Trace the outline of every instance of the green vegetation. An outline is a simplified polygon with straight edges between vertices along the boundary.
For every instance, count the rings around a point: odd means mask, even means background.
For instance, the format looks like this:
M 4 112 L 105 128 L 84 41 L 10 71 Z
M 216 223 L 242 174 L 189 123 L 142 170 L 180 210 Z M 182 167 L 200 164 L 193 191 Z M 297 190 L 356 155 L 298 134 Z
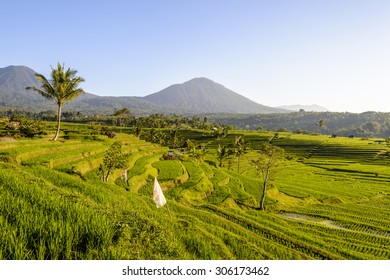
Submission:
M 51 76 L 51 80 L 48 80 L 44 75 L 40 74 L 35 74 L 36 77 L 41 84 L 42 84 L 40 88 L 34 86 L 30 86 L 25 89 L 28 90 L 32 90 L 38 93 L 45 98 L 51 100 L 55 100 L 58 106 L 57 119 L 57 128 L 56 133 L 53 139 L 55 142 L 59 135 L 61 119 L 62 106 L 65 101 L 70 101 L 84 93 L 83 89 L 79 88 L 80 83 L 84 82 L 84 78 L 76 76 L 77 72 L 76 70 L 72 70 L 69 68 L 65 71 L 64 66 L 59 63 L 57 65 L 57 70 L 52 67 Z
M 267 192 L 268 183 L 271 181 L 273 174 L 281 161 L 283 156 L 284 150 L 279 147 L 271 145 L 265 142 L 261 150 L 262 152 L 257 160 L 252 160 L 252 162 L 261 175 L 262 181 L 263 183 L 262 194 L 260 202 L 260 209 L 263 210 L 265 209 L 265 199 Z
M 307 112 L 302 111 L 290 113 L 256 114 L 216 114 L 208 116 L 211 121 L 227 125 L 231 125 L 241 129 L 256 130 L 267 130 L 284 132 L 289 131 L 301 134 L 307 134 L 312 133 L 325 134 L 337 136 L 372 137 L 384 137 L 388 138 L 390 135 L 390 113 L 378 112 L 351 113 L 345 112 Z
M 390 259 L 390 145 L 378 139 L 333 138 L 327 135 L 309 135 L 284 132 L 248 131 L 230 130 L 217 138 L 214 131 L 181 127 L 179 122 L 176 129 L 154 127 L 153 135 L 160 135 L 167 141 L 158 142 L 150 138 L 143 140 L 133 135 L 135 127 L 110 127 L 116 134 L 115 140 L 106 136 L 107 125 L 63 123 L 58 141 L 50 141 L 50 132 L 56 129 L 55 123 L 43 122 L 45 130 L 39 137 L 14 139 L 5 128 L 10 121 L 0 120 L 0 146 L 0 259 L 386 259 Z M 98 170 L 114 147 L 127 170 L 128 180 L 120 180 L 123 169 L 112 168 L 108 182 L 101 181 Z M 170 214 L 165 207 L 157 209 L 152 199 L 154 175 L 158 178 L 169 206 Z M 239 173 L 237 169 L 237 154 L 229 152 L 240 137 L 251 145 L 240 157 Z M 272 163 L 265 191 L 264 180 L 258 173 L 271 158 L 276 160 Z M 165 160 L 171 152 L 178 156 L 173 160 Z M 263 212 L 258 210 L 264 196 Z M 144 131 L 150 131 L 151 127 L 144 125 Z M 275 154 L 269 153 L 275 147 Z
M 244 156 L 247 151 L 248 147 L 248 143 L 246 141 L 242 135 L 238 136 L 234 139 L 233 148 L 233 152 L 237 159 L 237 172 L 240 173 L 240 160 L 242 156 Z
M 114 169 L 122 169 L 127 167 L 127 161 L 128 155 L 122 153 L 122 143 L 118 141 L 112 144 L 106 152 L 106 154 L 103 160 L 103 164 L 99 166 L 99 174 L 102 181 L 107 182 L 108 182 L 109 178 L 109 176 Z

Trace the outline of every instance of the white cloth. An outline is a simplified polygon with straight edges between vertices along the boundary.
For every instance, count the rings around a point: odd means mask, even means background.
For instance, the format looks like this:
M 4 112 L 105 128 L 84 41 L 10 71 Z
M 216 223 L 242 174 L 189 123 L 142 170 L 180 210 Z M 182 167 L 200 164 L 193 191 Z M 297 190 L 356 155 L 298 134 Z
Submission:
M 154 181 L 154 186 L 153 195 L 153 199 L 156 204 L 157 208 L 159 208 L 165 205 L 166 204 L 166 200 L 163 193 L 161 188 L 155 176 Z

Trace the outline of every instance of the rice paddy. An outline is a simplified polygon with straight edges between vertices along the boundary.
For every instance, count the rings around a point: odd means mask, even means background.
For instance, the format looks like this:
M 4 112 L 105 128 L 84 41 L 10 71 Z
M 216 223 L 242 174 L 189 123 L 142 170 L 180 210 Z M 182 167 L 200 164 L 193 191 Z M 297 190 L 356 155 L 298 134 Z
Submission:
M 206 146 L 204 158 L 194 157 L 183 151 L 178 159 L 165 160 L 164 155 L 169 152 L 169 148 L 147 142 L 127 133 L 118 133 L 116 139 L 109 139 L 106 135 L 95 134 L 82 125 L 70 125 L 72 132 L 63 135 L 57 143 L 45 138 L 0 142 L 0 259 L 244 259 L 390 259 L 390 146 L 374 139 L 332 138 L 328 136 L 305 135 L 264 132 L 232 131 L 227 137 L 216 139 L 211 132 L 199 130 L 179 130 L 181 137 Z M 259 153 L 260 146 L 264 141 L 285 149 L 285 158 L 274 174 L 265 201 L 266 211 L 259 211 L 262 182 L 251 162 Z M 122 170 L 116 170 L 108 182 L 102 182 L 97 173 L 106 151 L 115 140 L 123 143 L 123 151 L 129 154 L 126 180 L 121 179 Z M 230 145 L 238 134 L 250 142 L 251 148 L 240 160 L 240 171 L 237 170 L 237 157 L 231 156 L 226 159 L 223 167 L 219 167 L 216 152 L 218 145 Z M 162 208 L 156 208 L 152 198 L 154 176 L 159 179 L 168 203 Z

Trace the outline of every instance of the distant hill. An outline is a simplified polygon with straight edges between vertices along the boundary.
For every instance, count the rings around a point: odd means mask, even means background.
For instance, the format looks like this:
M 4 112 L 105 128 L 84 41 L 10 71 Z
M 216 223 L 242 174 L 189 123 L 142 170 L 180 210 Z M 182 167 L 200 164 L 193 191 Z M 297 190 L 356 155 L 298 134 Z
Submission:
M 41 87 L 35 76 L 35 71 L 30 68 L 23 66 L 9 66 L 4 68 L 0 68 L 0 109 L 20 109 L 33 111 L 56 110 L 56 106 L 55 102 L 45 99 L 35 92 L 24 90 L 28 86 L 32 86 Z M 115 109 L 126 107 L 130 109 L 135 113 L 140 114 L 152 112 L 163 111 L 160 106 L 150 103 L 142 98 L 136 97 L 103 97 L 89 93 L 85 93 L 77 98 L 72 102 L 64 104 L 64 111 L 78 111 L 89 114 L 106 114 L 113 113 Z
M 34 75 L 35 71 L 27 67 L 23 66 L 9 66 L 4 68 L 0 68 L 0 85 L 1 89 L 8 92 L 8 93 L 24 91 L 25 87 L 33 85 L 39 86 L 39 83 Z
M 64 104 L 63 111 L 78 111 L 89 114 L 106 114 L 113 113 L 115 109 L 126 107 L 136 114 L 161 113 L 195 114 L 208 113 L 269 113 L 288 112 L 284 109 L 269 107 L 256 103 L 245 97 L 217 83 L 205 78 L 196 78 L 187 82 L 170 86 L 156 93 L 143 97 L 104 97 L 88 93 L 82 95 L 72 102 Z M 52 101 L 45 99 L 35 92 L 24 90 L 28 86 L 41 86 L 35 77 L 35 71 L 25 66 L 8 66 L 10 67 L 0 68 L 0 109 L 21 109 L 34 111 L 53 110 L 56 108 L 56 104 Z
M 298 111 L 302 109 L 309 112 L 326 112 L 330 111 L 326 108 L 315 104 L 311 105 L 286 105 L 276 107 L 279 108 L 294 111 Z
M 69 103 L 65 105 L 65 110 L 78 111 L 91 114 L 109 114 L 113 113 L 116 109 L 127 108 L 134 114 L 145 114 L 163 112 L 165 108 L 163 108 L 157 104 L 153 104 L 149 102 L 142 97 L 132 97 L 126 96 L 120 97 L 100 96 L 88 93 L 86 93 L 76 98 L 74 102 Z
M 23 66 L 9 66 L 4 68 L 0 68 L 0 106 L 5 107 L 10 109 L 14 108 L 29 109 L 33 109 L 38 107 L 42 110 L 46 110 L 51 108 L 50 103 L 42 97 L 35 93 L 26 91 L 24 87 L 31 86 L 41 86 L 35 76 L 35 71 L 27 67 Z
M 285 110 L 261 105 L 225 87 L 206 78 L 196 78 L 181 84 L 176 84 L 168 87 L 156 93 L 146 96 L 145 99 L 153 103 L 162 105 L 166 107 L 172 107 L 182 111 L 186 110 L 191 113 L 270 113 L 285 112 Z

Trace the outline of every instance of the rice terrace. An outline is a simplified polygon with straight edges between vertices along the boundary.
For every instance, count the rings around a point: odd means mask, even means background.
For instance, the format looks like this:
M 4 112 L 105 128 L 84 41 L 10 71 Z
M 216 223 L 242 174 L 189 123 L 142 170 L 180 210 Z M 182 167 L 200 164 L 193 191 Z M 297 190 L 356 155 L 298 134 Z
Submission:
M 1 1 L 0 102 L 0 279 L 125 279 L 150 279 L 161 276 L 174 280 L 176 276 L 205 280 L 223 277 L 245 280 L 264 275 L 273 279 L 304 280 L 321 278 L 365 280 L 390 275 L 390 0 L 244 0 L 44 1 Z
M 91 123 L 87 124 L 63 122 L 58 140 L 51 141 L 56 129 L 56 122 L 39 122 L 40 133 L 31 138 L 17 136 L 10 127 L 11 120 L 4 118 L 0 120 L 0 258 L 9 260 L 62 259 L 181 259 L 225 260 L 246 259 L 254 260 L 329 259 L 390 259 L 390 144 L 382 138 L 354 138 L 284 132 L 238 130 L 233 128 L 188 125 L 178 122 L 170 125 L 144 126 Z M 272 166 L 264 199 L 264 209 L 260 209 L 264 180 L 259 159 L 268 160 L 263 148 L 267 145 L 280 148 L 278 163 Z M 152 198 L 154 177 L 159 181 L 167 201 L 165 206 L 157 208 Z M 110 155 L 109 151 L 116 142 L 116 152 L 124 163 L 107 171 Z

